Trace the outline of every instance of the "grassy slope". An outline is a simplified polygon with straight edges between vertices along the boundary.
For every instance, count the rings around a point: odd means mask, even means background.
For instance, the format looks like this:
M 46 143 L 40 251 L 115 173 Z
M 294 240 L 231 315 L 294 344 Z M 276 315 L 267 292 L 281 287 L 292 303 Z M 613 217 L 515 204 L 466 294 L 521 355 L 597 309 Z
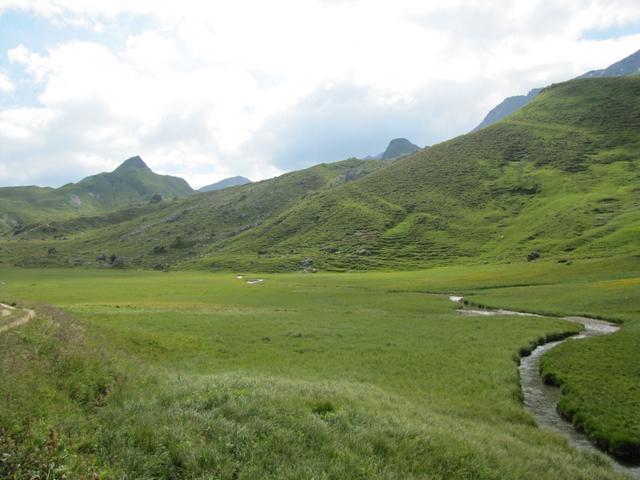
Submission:
M 130 259 L 132 265 L 179 264 L 185 268 L 245 269 L 278 271 L 299 269 L 302 259 L 309 258 L 318 269 L 357 270 L 383 268 L 404 269 L 443 263 L 522 260 L 534 249 L 549 258 L 571 257 L 584 258 L 632 253 L 640 238 L 640 209 L 638 191 L 640 168 L 640 141 L 635 133 L 640 127 L 640 77 L 572 81 L 550 87 L 525 108 L 493 126 L 423 150 L 374 172 L 381 164 L 352 160 L 350 178 L 363 177 L 347 183 L 345 164 L 326 165 L 236 189 L 218 196 L 197 196 L 171 209 L 114 224 L 102 229 L 88 229 L 54 246 L 65 255 L 46 259 L 46 249 L 41 243 L 8 245 L 17 255 L 4 257 L 18 265 L 61 264 L 75 251 L 89 258 L 104 250 L 116 250 Z M 148 254 L 156 247 L 165 249 L 154 255 Z M 334 188 L 324 188 L 332 177 Z M 39 238 L 52 239 L 38 230 Z M 178 236 L 185 240 L 170 246 Z
M 113 172 L 95 175 L 86 178 L 77 183 L 71 183 L 56 189 L 32 186 L 28 187 L 12 187 L 0 188 L 0 232 L 7 232 L 15 228 L 23 228 L 35 222 L 48 222 L 75 218 L 79 215 L 92 215 L 141 202 L 148 202 L 152 195 L 158 193 L 167 198 L 180 197 L 190 194 L 192 190 L 183 179 L 166 175 L 158 175 L 148 169 L 120 168 Z
M 51 224 L 31 231 L 5 242 L 4 259 L 23 265 L 63 265 L 80 255 L 90 262 L 101 252 L 115 253 L 125 258 L 128 265 L 144 266 L 165 265 L 204 255 L 216 245 L 231 241 L 244 231 L 254 228 L 285 209 L 320 190 L 332 188 L 386 166 L 389 162 L 352 160 L 320 165 L 265 181 L 217 191 L 193 195 L 186 199 L 138 209 L 129 209 L 121 215 L 98 216 Z M 58 253 L 49 257 L 46 253 L 49 247 L 55 247 Z M 288 267 L 294 269 L 300 267 L 298 262 Z
M 319 266 L 331 268 L 407 268 L 429 261 L 440 262 L 462 257 L 505 259 L 522 258 L 536 248 L 545 256 L 602 256 L 633 251 L 639 240 L 640 208 L 638 201 L 639 162 L 640 94 L 640 77 L 569 82 L 548 88 L 534 102 L 502 122 L 481 131 L 453 139 L 394 163 L 390 168 L 338 189 L 307 199 L 259 228 L 251 231 L 213 255 L 215 259 L 267 249 L 275 258 L 295 250 L 314 258 Z
M 637 262 L 624 259 L 609 262 L 578 262 L 570 266 L 547 263 L 465 269 L 460 267 L 401 273 L 269 275 L 264 283 L 253 287 L 231 275 L 190 272 L 169 273 L 68 270 L 4 270 L 0 296 L 58 303 L 80 320 L 58 318 L 52 323 L 43 315 L 40 321 L 0 338 L 3 363 L 0 402 L 12 401 L 12 408 L 0 408 L 6 450 L 78 473 L 98 472 L 105 478 L 131 477 L 216 478 L 520 478 L 618 478 L 597 459 L 576 452 L 554 435 L 536 428 L 520 406 L 515 356 L 519 348 L 547 333 L 576 328 L 557 319 L 534 319 L 522 317 L 460 317 L 447 299 L 420 293 L 433 290 L 470 292 L 498 286 L 599 281 L 609 278 L 627 278 L 637 274 Z M 39 421 L 26 423 L 37 409 Z M 20 385 L 8 395 L 11 384 Z

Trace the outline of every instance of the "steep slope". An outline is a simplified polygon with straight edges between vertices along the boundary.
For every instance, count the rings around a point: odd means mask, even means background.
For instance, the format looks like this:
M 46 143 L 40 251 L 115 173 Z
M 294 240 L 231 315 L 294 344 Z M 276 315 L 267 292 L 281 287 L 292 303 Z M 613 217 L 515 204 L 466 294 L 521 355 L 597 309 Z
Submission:
M 480 124 L 472 130 L 475 131 L 486 127 L 515 112 L 532 101 L 543 89 L 541 88 L 534 88 L 526 95 L 508 97 L 490 111 Z M 578 77 L 578 79 L 587 78 L 598 78 L 624 76 L 634 75 L 640 73 L 640 49 L 638 51 L 604 69 L 590 71 Z
M 236 176 L 227 178 L 215 183 L 202 187 L 197 190 L 199 192 L 205 192 L 218 190 L 235 186 L 245 185 L 246 184 L 251 183 L 251 180 L 245 177 L 241 176 Z
M 388 162 L 351 159 L 330 164 L 324 164 L 264 181 L 248 184 L 234 188 L 196 194 L 184 199 L 179 199 L 122 210 L 106 215 L 79 218 L 61 222 L 50 222 L 8 235 L 0 246 L 0 261 L 22 265 L 62 265 L 85 263 L 104 263 L 111 254 L 123 258 L 128 266 L 132 265 L 163 268 L 180 261 L 198 258 L 210 252 L 226 241 L 230 241 L 245 231 L 253 229 L 315 192 L 334 188 L 362 177 L 386 166 Z
M 610 255 L 633 252 L 640 240 L 640 138 L 636 133 L 640 127 L 640 77 L 577 80 L 549 87 L 532 103 L 515 114 L 489 128 L 451 140 L 392 163 L 389 167 L 351 184 L 306 198 L 280 215 L 212 252 L 212 264 L 229 263 L 272 264 L 277 258 L 290 263 L 290 257 L 309 257 L 319 268 L 403 268 L 464 258 L 477 260 L 523 261 L 530 252 L 537 251 L 544 257 L 563 258 Z
M 138 155 L 127 160 L 112 172 L 87 177 L 77 183 L 71 183 L 56 189 L 37 187 L 12 187 L 0 188 L 0 232 L 12 229 L 45 219 L 62 219 L 108 211 L 138 202 L 149 202 L 154 195 L 162 196 L 154 199 L 180 197 L 190 195 L 193 191 L 186 181 L 177 177 L 155 174 Z

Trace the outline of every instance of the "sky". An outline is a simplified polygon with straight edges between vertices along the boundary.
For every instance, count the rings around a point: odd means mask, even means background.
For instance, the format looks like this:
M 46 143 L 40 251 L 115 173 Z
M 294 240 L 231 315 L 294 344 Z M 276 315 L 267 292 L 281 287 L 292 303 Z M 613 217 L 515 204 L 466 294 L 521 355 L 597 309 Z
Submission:
M 640 49 L 640 2 L 634 0 L 427 1 L 423 0 L 299 0 L 170 1 L 152 0 L 0 0 L 0 186 L 21 185 L 59 186 L 102 171 L 110 171 L 127 158 L 139 154 L 155 172 L 182 176 L 195 188 L 238 174 L 257 180 L 320 163 L 380 153 L 392 138 L 405 137 L 421 146 L 431 145 L 470 131 L 502 99 L 604 67 Z

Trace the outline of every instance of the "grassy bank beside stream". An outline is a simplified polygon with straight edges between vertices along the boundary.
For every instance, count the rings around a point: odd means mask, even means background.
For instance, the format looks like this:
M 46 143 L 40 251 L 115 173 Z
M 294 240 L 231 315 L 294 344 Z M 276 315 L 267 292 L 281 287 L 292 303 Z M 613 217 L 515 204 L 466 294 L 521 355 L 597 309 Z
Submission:
M 538 429 L 521 405 L 516 361 L 519 350 L 545 335 L 574 330 L 578 327 L 558 319 L 509 316 L 465 318 L 447 298 L 424 292 L 458 292 L 487 301 L 522 284 L 545 286 L 633 277 L 638 270 L 631 260 L 571 264 L 534 264 L 442 268 L 427 271 L 359 274 L 269 275 L 262 284 L 250 285 L 229 273 L 181 272 L 170 273 L 81 270 L 3 270 L 0 297 L 6 301 L 57 304 L 62 310 L 43 309 L 33 322 L 0 335 L 0 422 L 3 477 L 28 478 L 35 473 L 52 478 L 76 478 L 96 474 L 101 478 L 501 478 L 618 478 L 604 460 L 575 451 L 558 435 Z

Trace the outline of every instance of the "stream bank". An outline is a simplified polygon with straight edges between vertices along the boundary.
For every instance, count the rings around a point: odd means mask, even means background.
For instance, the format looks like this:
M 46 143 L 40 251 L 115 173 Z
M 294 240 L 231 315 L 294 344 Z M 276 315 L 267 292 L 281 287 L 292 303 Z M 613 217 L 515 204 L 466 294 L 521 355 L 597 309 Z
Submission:
M 576 429 L 573 424 L 561 417 L 557 410 L 557 405 L 560 395 L 560 388 L 545 384 L 540 374 L 539 367 L 540 359 L 546 352 L 567 341 L 572 341 L 599 336 L 613 334 L 619 330 L 619 326 L 609 322 L 593 318 L 578 316 L 565 316 L 561 319 L 584 325 L 584 330 L 578 334 L 561 339 L 554 339 L 538 346 L 529 353 L 525 351 L 520 360 L 519 371 L 524 407 L 535 419 L 539 427 L 547 428 L 561 434 L 567 438 L 569 444 L 581 450 L 606 456 L 615 470 L 640 479 L 640 465 L 629 465 L 625 464 L 594 446 L 586 435 Z M 480 308 L 474 307 L 466 308 L 468 304 L 462 296 L 452 295 L 448 298 L 462 307 L 457 310 L 464 315 L 480 316 L 511 315 L 537 317 L 543 317 L 539 314 L 500 309 Z

